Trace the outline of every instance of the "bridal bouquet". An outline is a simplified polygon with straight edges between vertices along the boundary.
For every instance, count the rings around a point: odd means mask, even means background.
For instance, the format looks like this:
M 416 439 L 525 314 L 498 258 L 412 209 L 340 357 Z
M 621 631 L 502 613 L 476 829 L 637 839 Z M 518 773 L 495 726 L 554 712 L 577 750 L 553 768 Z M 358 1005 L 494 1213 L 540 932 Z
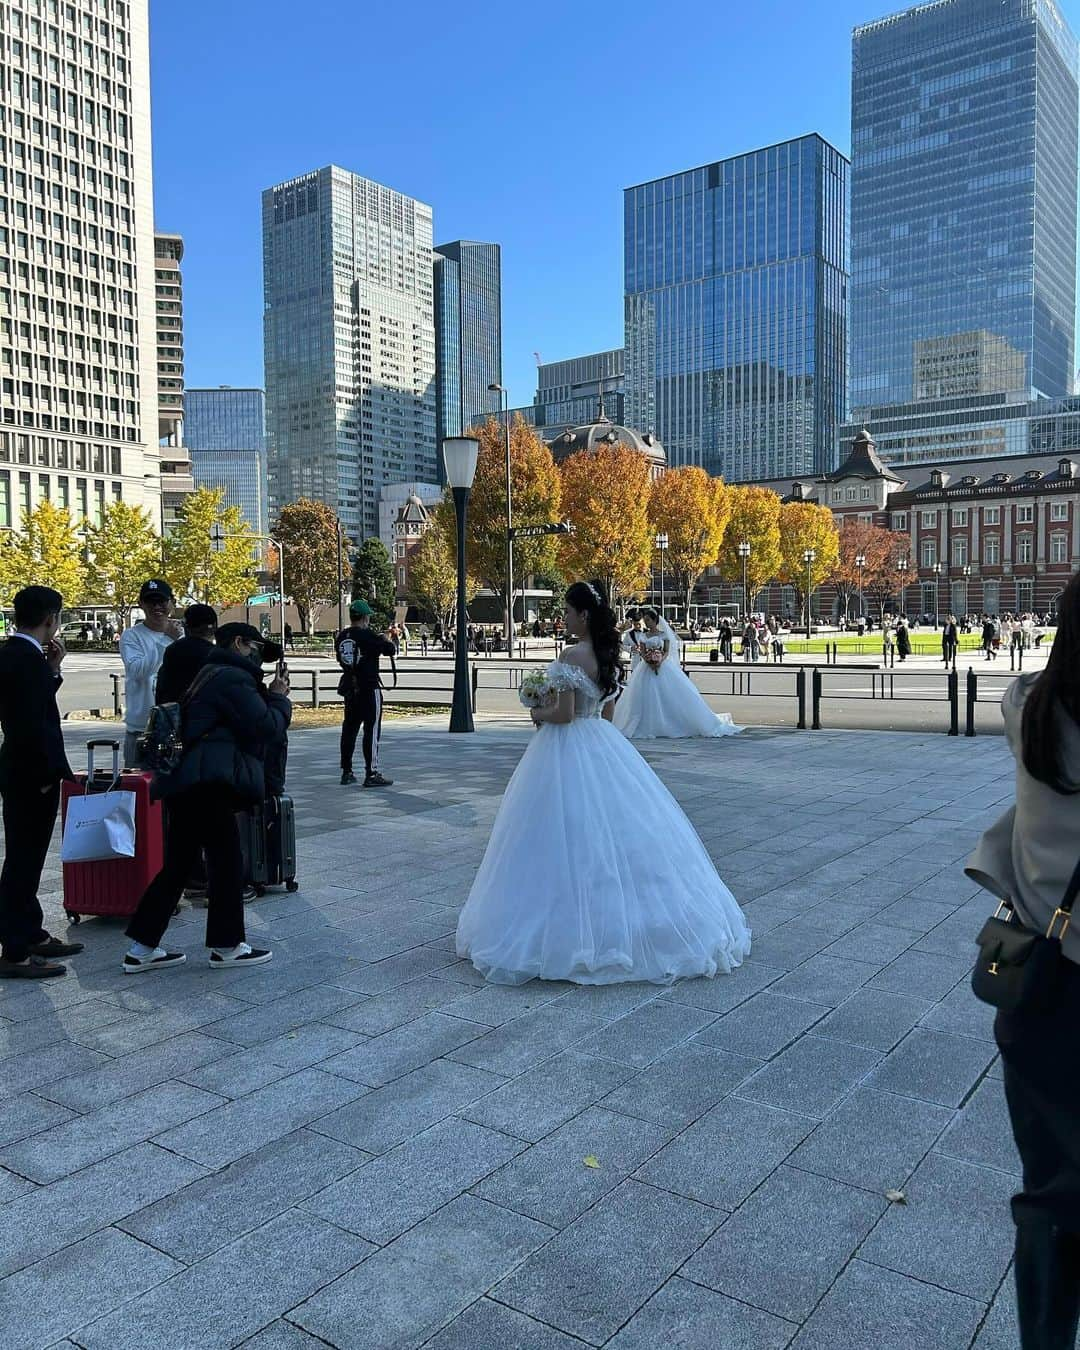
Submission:
M 519 699 L 523 706 L 530 709 L 538 708 L 550 702 L 556 691 L 552 681 L 545 671 L 538 669 L 528 672 L 523 676 L 519 690 Z
M 651 647 L 643 650 L 642 657 L 646 664 L 652 668 L 654 673 L 658 673 L 659 669 L 663 662 L 664 656 L 662 649 L 658 647 Z

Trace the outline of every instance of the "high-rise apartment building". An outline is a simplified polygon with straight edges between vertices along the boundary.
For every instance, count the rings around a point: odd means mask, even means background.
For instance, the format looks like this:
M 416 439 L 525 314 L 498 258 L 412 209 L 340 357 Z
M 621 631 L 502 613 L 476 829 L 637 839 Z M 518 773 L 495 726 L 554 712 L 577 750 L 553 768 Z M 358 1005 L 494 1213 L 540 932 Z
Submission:
M 596 418 L 601 392 L 607 416 L 615 423 L 622 424 L 624 420 L 624 348 L 619 348 L 538 365 L 535 406 L 543 409 L 542 426 L 575 425 L 591 422 Z
M 238 506 L 247 522 L 262 536 L 269 533 L 269 507 L 267 487 L 265 429 L 265 399 L 262 389 L 220 386 L 215 388 L 188 388 L 184 395 L 185 438 L 191 457 L 196 485 L 224 489 L 226 505 Z
M 184 350 L 182 278 L 180 265 L 183 258 L 183 241 L 181 235 L 157 233 L 155 237 L 155 282 L 157 337 L 158 433 L 161 481 L 161 526 L 163 534 L 176 523 L 183 500 L 194 489 L 190 457 L 184 445 Z
M 501 318 L 501 252 L 498 244 L 459 240 L 434 249 L 434 301 L 435 311 L 437 402 L 436 433 L 439 444 L 445 436 L 460 436 L 478 417 L 499 412 L 501 396 L 487 387 L 502 382 Z
M 1054 0 L 937 0 L 856 28 L 853 35 L 851 226 L 851 372 L 849 400 L 854 419 L 875 426 L 888 409 L 946 397 L 955 402 L 911 409 L 912 418 L 947 431 L 950 416 L 959 427 L 972 400 L 1007 393 L 1020 400 L 1070 395 L 1073 381 L 1076 271 L 1078 115 L 1077 45 Z
M 436 479 L 435 342 L 433 301 L 432 212 L 429 206 L 334 165 L 272 187 L 263 193 L 264 331 L 267 433 L 271 512 L 302 496 L 333 505 L 352 538 L 377 534 L 379 492 L 385 483 Z
M 61 5 L 34 0 L 5 0 L 0 27 L 0 404 L 0 528 L 18 527 L 23 513 L 45 497 L 92 521 L 112 499 L 145 505 L 158 521 L 160 490 L 147 0 L 66 0 Z
M 629 188 L 624 195 L 626 424 L 659 436 L 673 465 L 693 464 L 734 479 L 801 474 L 830 465 L 843 412 L 846 368 L 847 159 L 817 134 L 810 135 Z

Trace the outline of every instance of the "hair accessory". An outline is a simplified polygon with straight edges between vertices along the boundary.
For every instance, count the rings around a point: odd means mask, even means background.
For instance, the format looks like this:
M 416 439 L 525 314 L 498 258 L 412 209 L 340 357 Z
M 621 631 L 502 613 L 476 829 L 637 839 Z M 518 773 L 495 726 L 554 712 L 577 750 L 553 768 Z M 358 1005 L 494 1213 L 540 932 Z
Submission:
M 584 582 L 587 588 L 596 601 L 599 606 L 603 607 L 604 601 L 601 593 L 597 587 L 590 582 Z

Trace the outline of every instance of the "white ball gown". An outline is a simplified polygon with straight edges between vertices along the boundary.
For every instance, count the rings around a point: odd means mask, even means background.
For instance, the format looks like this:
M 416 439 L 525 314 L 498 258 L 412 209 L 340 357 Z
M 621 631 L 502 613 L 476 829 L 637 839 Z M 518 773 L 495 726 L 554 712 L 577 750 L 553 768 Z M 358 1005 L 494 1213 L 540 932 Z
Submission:
M 717 714 L 712 711 L 680 664 L 678 638 L 665 622 L 661 632 L 643 637 L 638 645 L 644 650 L 662 648 L 665 640 L 669 643 L 669 654 L 657 671 L 643 659 L 632 671 L 624 691 L 615 708 L 614 725 L 629 739 L 715 737 L 737 734 L 741 730 L 727 714 Z
M 750 932 L 743 914 L 679 805 L 627 739 L 600 715 L 604 699 L 597 685 L 577 666 L 555 661 L 547 671 L 557 688 L 575 691 L 574 721 L 540 726 L 512 776 L 496 818 L 486 852 L 457 926 L 457 951 L 492 983 L 520 984 L 534 978 L 590 984 L 642 981 L 666 984 L 682 977 L 728 974 L 750 953 Z

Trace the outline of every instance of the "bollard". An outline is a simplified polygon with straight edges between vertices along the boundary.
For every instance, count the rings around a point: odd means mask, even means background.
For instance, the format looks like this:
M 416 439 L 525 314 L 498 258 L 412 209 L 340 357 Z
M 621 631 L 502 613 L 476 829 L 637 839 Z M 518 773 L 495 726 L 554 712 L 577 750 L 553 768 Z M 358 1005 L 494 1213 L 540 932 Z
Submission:
M 320 705 L 320 693 L 318 681 L 319 677 L 317 669 L 311 672 L 312 707 L 317 709 Z
M 821 729 L 820 712 L 820 706 L 822 694 L 822 678 L 820 668 L 815 666 L 812 673 L 812 729 Z
M 978 677 L 974 669 L 969 667 L 967 675 L 966 692 L 966 724 L 965 737 L 972 737 L 976 736 L 975 725 L 975 707 L 977 700 Z
M 955 668 L 948 672 L 947 678 L 948 696 L 950 708 L 950 721 L 948 735 L 953 736 L 959 736 L 959 695 L 958 690 L 959 682 Z
M 473 665 L 471 669 L 471 699 L 472 711 L 475 716 L 477 707 L 478 667 Z
M 796 691 L 798 711 L 797 724 L 797 729 L 806 729 L 806 672 L 804 667 L 800 667 L 797 672 L 796 681 Z
M 111 676 L 113 691 L 113 715 L 118 718 L 122 715 L 122 708 L 120 688 L 121 675 L 114 673 Z

